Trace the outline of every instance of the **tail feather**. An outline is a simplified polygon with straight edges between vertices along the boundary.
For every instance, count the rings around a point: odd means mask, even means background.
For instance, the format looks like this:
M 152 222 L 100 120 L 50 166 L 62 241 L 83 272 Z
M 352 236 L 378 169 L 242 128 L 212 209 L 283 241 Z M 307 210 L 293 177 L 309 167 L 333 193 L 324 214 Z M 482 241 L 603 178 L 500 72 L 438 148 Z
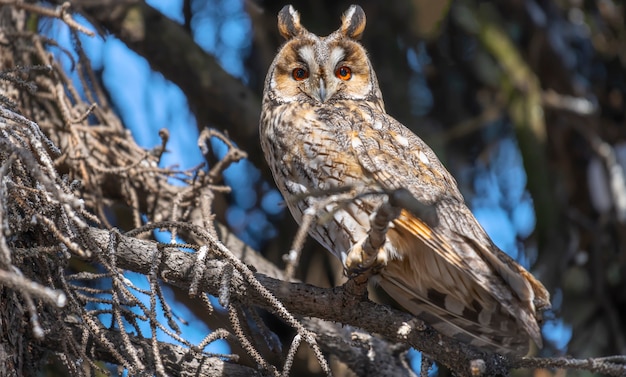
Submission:
M 441 333 L 462 342 L 484 349 L 488 349 L 504 355 L 522 355 L 528 353 L 529 337 L 510 328 L 506 331 L 495 330 L 488 326 L 479 325 L 479 322 L 447 310 L 426 299 L 419 296 L 398 281 L 381 274 L 378 283 L 382 289 L 393 298 L 405 309 L 426 322 Z
M 380 274 L 379 285 L 404 308 L 427 322 L 444 334 L 476 346 L 504 354 L 526 354 L 530 338 L 541 348 L 542 340 L 537 320 L 536 308 L 543 309 L 549 304 L 548 294 L 540 283 L 536 281 L 529 273 L 494 246 L 490 249 L 471 238 L 446 229 L 433 229 L 409 213 L 404 210 L 389 231 L 388 237 L 395 250 L 395 254 Z

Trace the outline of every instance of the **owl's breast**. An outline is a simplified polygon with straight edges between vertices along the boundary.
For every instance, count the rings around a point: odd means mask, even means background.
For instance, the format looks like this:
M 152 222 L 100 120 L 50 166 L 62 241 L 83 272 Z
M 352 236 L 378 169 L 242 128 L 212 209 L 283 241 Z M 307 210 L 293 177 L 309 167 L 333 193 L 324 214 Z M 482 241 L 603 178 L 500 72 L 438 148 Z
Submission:
M 329 107 L 298 104 L 285 104 L 269 110 L 262 115 L 261 135 L 262 145 L 275 177 L 282 177 L 276 181 L 285 181 L 283 189 L 291 194 L 303 194 L 302 190 L 317 191 L 329 190 L 363 184 L 363 171 L 358 161 L 350 151 L 349 136 L 351 129 L 344 116 L 339 122 L 332 118 L 333 108 Z
M 349 123 L 351 117 L 338 114 L 337 109 L 331 106 L 311 106 L 300 104 L 284 104 L 262 113 L 261 135 L 263 150 L 270 165 L 276 182 L 294 218 L 301 223 L 304 212 L 314 208 L 319 226 L 311 229 L 311 235 L 341 259 L 346 251 L 359 239 L 365 235 L 369 226 L 369 214 L 375 205 L 372 197 L 355 200 L 328 200 L 333 195 L 343 195 L 352 198 L 359 193 L 373 189 L 374 181 L 368 181 L 366 174 L 353 153 L 350 144 L 350 135 L 353 130 Z

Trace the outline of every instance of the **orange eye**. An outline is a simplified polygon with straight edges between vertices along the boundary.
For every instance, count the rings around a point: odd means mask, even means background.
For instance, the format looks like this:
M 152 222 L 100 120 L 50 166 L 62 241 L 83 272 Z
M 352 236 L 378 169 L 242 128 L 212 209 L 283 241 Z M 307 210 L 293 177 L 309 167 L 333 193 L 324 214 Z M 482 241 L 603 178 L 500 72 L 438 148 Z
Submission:
M 351 70 L 349 67 L 345 66 L 340 66 L 335 72 L 336 77 L 342 80 L 346 81 L 351 79 Z
M 292 72 L 292 76 L 294 80 L 299 81 L 301 81 L 309 77 L 309 73 L 306 69 L 302 68 L 295 68 Z

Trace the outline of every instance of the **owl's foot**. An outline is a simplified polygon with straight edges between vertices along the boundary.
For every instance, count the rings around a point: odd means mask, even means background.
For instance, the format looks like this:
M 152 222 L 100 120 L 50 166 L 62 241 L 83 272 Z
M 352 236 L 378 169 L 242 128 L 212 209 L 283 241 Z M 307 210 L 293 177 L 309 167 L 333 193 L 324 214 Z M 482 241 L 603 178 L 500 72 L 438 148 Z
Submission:
M 353 278 L 368 271 L 374 274 L 378 272 L 387 265 L 388 259 L 388 254 L 385 249 L 384 245 L 376 250 L 375 251 L 369 242 L 368 243 L 369 238 L 364 238 L 354 245 L 347 254 L 345 262 L 346 274 L 349 278 Z
M 389 253 L 387 247 L 387 233 L 389 229 L 391 221 L 399 216 L 400 210 L 393 206 L 385 199 L 370 218 L 370 229 L 367 236 L 356 243 L 349 251 L 345 261 L 346 275 L 350 278 L 360 275 L 366 272 L 373 274 L 378 272 L 387 265 L 389 258 Z

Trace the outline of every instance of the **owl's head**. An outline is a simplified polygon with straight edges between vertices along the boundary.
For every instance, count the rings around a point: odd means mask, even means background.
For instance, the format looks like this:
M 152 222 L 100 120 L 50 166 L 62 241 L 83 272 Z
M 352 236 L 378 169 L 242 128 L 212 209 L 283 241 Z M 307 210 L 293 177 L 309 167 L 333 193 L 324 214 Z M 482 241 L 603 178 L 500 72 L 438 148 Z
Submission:
M 300 23 L 300 15 L 291 5 L 287 5 L 278 13 L 278 29 L 286 41 L 277 54 L 267 75 L 265 89 L 265 98 L 277 103 L 284 103 L 297 101 L 319 104 L 348 99 L 372 101 L 382 106 L 382 98 L 375 75 L 365 49 L 358 41 L 361 37 L 365 27 L 366 19 L 363 9 L 357 5 L 353 5 L 343 14 L 340 28 L 326 37 L 320 37 L 306 30 Z

